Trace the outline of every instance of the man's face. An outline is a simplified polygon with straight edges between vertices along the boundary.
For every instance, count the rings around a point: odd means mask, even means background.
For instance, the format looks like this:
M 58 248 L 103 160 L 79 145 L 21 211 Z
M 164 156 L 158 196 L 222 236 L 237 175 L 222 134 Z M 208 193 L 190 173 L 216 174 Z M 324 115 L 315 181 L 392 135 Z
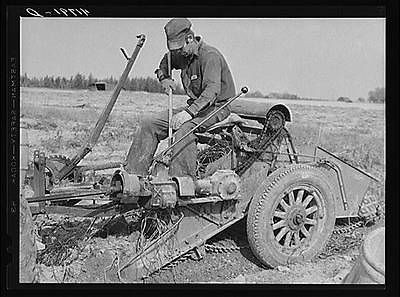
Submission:
M 177 66 L 180 69 L 185 69 L 188 64 L 190 60 L 190 55 L 186 55 L 188 54 L 184 52 L 184 47 L 181 48 L 169 51 L 171 52 L 171 58 L 172 64 Z
M 185 44 L 181 48 L 169 51 L 171 52 L 171 58 L 173 62 L 172 63 L 178 67 L 180 69 L 184 69 L 188 65 L 195 50 L 196 46 L 196 42 L 194 42 L 194 37 L 192 34 L 188 34 L 185 39 Z

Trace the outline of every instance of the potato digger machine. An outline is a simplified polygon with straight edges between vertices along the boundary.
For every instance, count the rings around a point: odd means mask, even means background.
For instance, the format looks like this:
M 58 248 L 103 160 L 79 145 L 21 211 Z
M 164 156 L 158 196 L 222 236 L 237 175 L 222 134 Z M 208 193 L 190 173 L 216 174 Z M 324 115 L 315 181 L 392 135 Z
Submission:
M 171 149 L 182 139 L 170 141 L 167 149 L 156 155 L 147 176 L 137 176 L 124 170 L 124 164 L 116 162 L 90 166 L 79 165 L 80 161 L 93 149 L 139 52 L 145 41 L 145 35 L 138 35 L 138 42 L 130 58 L 121 47 L 121 50 L 128 61 L 126 67 L 108 102 L 94 128 L 86 145 L 72 159 L 61 156 L 46 156 L 44 152 L 34 151 L 33 160 L 28 167 L 28 149 L 21 137 L 21 157 L 22 173 L 34 192 L 33 197 L 27 198 L 32 214 L 47 213 L 57 213 L 71 216 L 112 218 L 118 215 L 129 216 L 130 213 L 140 211 L 140 235 L 134 256 L 118 269 L 121 273 L 128 269 L 137 282 L 173 265 L 188 254 L 200 260 L 205 251 L 207 241 L 240 220 L 247 219 L 247 235 L 251 251 L 267 268 L 312 259 L 323 249 L 333 231 L 336 219 L 362 216 L 376 212 L 375 204 L 364 203 L 363 199 L 371 182 L 379 182 L 376 178 L 344 161 L 320 146 L 316 147 L 313 155 L 300 154 L 296 152 L 291 136 L 284 124 L 292 120 L 289 108 L 283 104 L 265 105 L 265 113 L 250 111 L 233 101 L 246 92 L 247 88 L 243 87 L 237 95 L 229 99 L 220 109 L 229 104 L 234 112 L 226 119 L 201 132 L 197 129 L 202 123 L 189 132 L 197 135 L 198 151 L 196 178 L 167 175 Z M 99 177 L 96 173 L 113 168 L 115 173 Z

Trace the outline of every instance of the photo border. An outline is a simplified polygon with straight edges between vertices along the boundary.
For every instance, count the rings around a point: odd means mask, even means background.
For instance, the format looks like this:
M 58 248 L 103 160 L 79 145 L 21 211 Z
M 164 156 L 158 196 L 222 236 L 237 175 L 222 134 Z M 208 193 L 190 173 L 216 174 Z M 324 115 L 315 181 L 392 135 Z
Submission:
M 87 290 L 96 290 L 96 295 L 113 292 L 118 295 L 122 293 L 131 295 L 139 292 L 167 294 L 166 290 L 187 290 L 193 294 L 204 294 L 204 290 L 240 292 L 250 290 L 252 294 L 256 293 L 277 295 L 281 296 L 298 293 L 310 295 L 321 294 L 320 290 L 327 290 L 328 295 L 338 294 L 352 296 L 358 294 L 375 296 L 380 295 L 393 296 L 398 293 L 398 246 L 398 205 L 399 193 L 394 183 L 399 171 L 398 147 L 395 134 L 398 121 L 398 49 L 398 1 L 390 4 L 382 1 L 342 1 L 337 5 L 294 5 L 263 5 L 253 1 L 245 5 L 184 5 L 180 4 L 168 5 L 153 4 L 149 5 L 100 6 L 75 4 L 49 5 L 21 4 L 17 6 L 9 5 L 2 8 L 2 36 L 7 38 L 2 44 L 7 62 L 2 64 L 3 72 L 3 98 L 6 124 L 6 164 L 3 175 L 6 185 L 7 199 L 1 199 L 2 236 L 6 236 L 2 240 L 2 262 L 6 261 L 5 267 L 1 270 L 2 282 L 2 292 L 8 294 L 53 294 L 60 289 L 87 294 Z M 275 285 L 228 285 L 179 284 L 175 285 L 157 284 L 72 284 L 18 284 L 19 218 L 18 214 L 19 204 L 19 101 L 20 91 L 19 87 L 20 77 L 20 17 L 33 17 L 26 9 L 31 8 L 43 15 L 55 8 L 69 8 L 84 8 L 90 12 L 88 18 L 111 17 L 131 18 L 136 17 L 166 17 L 175 16 L 196 17 L 335 17 L 386 17 L 386 98 L 390 99 L 386 103 L 386 158 L 390 158 L 386 165 L 386 187 L 385 191 L 386 201 L 386 231 L 391 240 L 386 245 L 386 254 L 391 257 L 386 262 L 386 285 L 361 286 L 357 285 L 342 286 L 330 285 L 291 285 L 287 284 Z M 65 17 L 65 15 L 52 15 L 49 17 Z

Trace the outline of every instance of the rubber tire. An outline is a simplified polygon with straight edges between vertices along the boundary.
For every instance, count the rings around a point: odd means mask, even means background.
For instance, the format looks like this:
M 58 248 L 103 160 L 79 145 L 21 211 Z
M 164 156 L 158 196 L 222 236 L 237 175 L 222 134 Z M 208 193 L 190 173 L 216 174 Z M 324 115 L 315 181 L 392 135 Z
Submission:
M 335 209 L 333 193 L 329 184 L 329 180 L 321 169 L 308 165 L 300 164 L 296 164 L 275 171 L 259 186 L 250 204 L 247 219 L 247 233 L 250 246 L 255 256 L 265 265 L 272 268 L 281 265 L 310 260 L 320 252 L 324 247 L 333 231 L 335 223 Z M 275 239 L 271 225 L 267 223 L 271 221 L 271 215 L 276 199 L 280 199 L 284 191 L 292 185 L 302 183 L 316 187 L 320 192 L 325 205 L 325 214 L 326 218 L 325 222 L 313 236 L 313 243 L 302 251 L 301 255 L 297 255 L 289 256 L 281 252 L 275 245 Z

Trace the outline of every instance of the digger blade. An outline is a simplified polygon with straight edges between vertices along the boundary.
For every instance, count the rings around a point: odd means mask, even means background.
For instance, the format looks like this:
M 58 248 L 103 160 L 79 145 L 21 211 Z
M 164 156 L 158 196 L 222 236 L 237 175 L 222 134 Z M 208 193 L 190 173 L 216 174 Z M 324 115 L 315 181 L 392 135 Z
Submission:
M 179 220 L 175 223 L 159 237 L 148 244 L 139 252 L 125 262 L 119 269 L 119 273 L 130 281 L 139 281 L 144 279 L 166 266 L 181 256 L 183 252 L 180 248 L 180 244 L 176 236 L 180 224 L 184 216 L 181 216 Z
M 198 205 L 179 207 L 182 215 L 180 219 L 175 223 L 166 231 L 156 239 L 145 246 L 142 251 L 123 261 L 119 271 L 123 279 L 129 282 L 141 281 L 152 275 L 158 271 L 174 267 L 175 263 L 179 262 L 194 251 L 194 258 L 198 260 L 202 258 L 206 241 L 244 217 L 243 213 L 232 212 L 229 217 L 225 218 L 211 213 L 218 213 L 221 209 L 228 212 L 230 208 L 229 204 L 222 202 L 209 203 L 208 206 Z M 209 213 L 204 208 L 210 209 Z

